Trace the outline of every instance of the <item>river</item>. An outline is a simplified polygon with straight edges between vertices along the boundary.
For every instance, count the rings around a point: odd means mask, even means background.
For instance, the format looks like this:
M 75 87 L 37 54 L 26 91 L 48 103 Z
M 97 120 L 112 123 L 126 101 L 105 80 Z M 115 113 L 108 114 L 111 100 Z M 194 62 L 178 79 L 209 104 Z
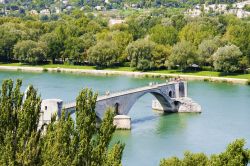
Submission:
M 123 156 L 123 165 L 128 166 L 139 166 L 137 165 L 149 166 L 158 165 L 161 158 L 173 156 L 177 156 L 182 157 L 184 151 L 188 150 L 194 152 L 203 152 L 210 154 L 223 151 L 228 143 L 238 138 L 244 138 L 247 142 L 246 147 L 250 148 L 250 86 L 240 85 L 235 85 L 223 83 L 214 83 L 194 81 L 188 82 L 188 95 L 201 105 L 203 112 L 200 114 L 193 113 L 173 114 L 163 115 L 152 111 L 151 106 L 151 101 L 154 97 L 149 94 L 142 97 L 138 100 L 129 113 L 132 119 L 132 131 L 116 131 L 112 142 L 120 141 L 126 144 Z M 91 88 L 100 94 L 104 94 L 108 89 L 110 92 L 114 91 L 144 86 L 153 81 L 163 82 L 165 80 L 148 78 L 137 78 L 122 76 L 101 76 L 53 73 L 30 73 L 18 72 L 0 71 L 0 81 L 9 78 L 15 79 L 19 78 L 23 79 L 23 91 L 27 85 L 32 84 L 38 89 L 41 94 L 42 98 L 59 98 L 65 101 L 73 101 L 81 89 L 86 87 Z

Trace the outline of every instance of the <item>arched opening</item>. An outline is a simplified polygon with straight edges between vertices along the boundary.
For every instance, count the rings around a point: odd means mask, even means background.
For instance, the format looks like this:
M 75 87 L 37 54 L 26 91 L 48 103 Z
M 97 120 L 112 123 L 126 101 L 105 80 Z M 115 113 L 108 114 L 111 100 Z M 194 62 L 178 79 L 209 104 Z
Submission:
M 143 96 L 147 94 L 152 94 L 161 105 L 164 110 L 171 110 L 172 108 L 172 104 L 171 100 L 169 96 L 161 92 L 155 91 L 147 91 L 145 92 L 134 94 L 135 96 L 128 97 L 132 99 L 128 102 L 126 103 L 129 103 L 123 106 L 125 107 L 121 107 L 123 108 L 119 110 L 119 114 L 122 114 L 127 115 L 132 107 L 136 102 L 139 99 Z M 152 99 L 150 99 L 144 102 L 150 103 L 150 107 L 152 108 Z
M 115 114 L 118 115 L 119 115 L 119 103 L 115 103 L 114 108 Z
M 135 96 L 134 96 L 129 97 L 132 99 L 128 102 L 129 104 L 129 106 L 124 109 L 124 113 L 122 109 L 120 113 L 120 114 L 124 114 L 129 116 L 132 120 L 132 126 L 135 127 L 143 126 L 142 123 L 147 124 L 147 123 L 151 123 L 156 119 L 159 117 L 159 113 L 161 114 L 162 112 L 158 112 L 152 109 L 152 100 L 157 100 L 160 104 L 164 110 L 171 110 L 172 108 L 172 103 L 170 97 L 166 94 L 160 92 L 162 91 L 150 91 L 152 92 L 146 91 L 148 92 L 135 94 Z
M 173 92 L 170 90 L 168 94 L 171 99 L 173 96 Z

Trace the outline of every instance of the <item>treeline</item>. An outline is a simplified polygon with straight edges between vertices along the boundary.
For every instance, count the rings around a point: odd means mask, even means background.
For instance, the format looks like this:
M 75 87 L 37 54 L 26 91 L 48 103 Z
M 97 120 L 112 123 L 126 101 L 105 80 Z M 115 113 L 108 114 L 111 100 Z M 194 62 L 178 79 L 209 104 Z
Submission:
M 108 21 L 109 18 L 102 15 L 85 14 L 81 11 L 75 11 L 68 15 L 61 15 L 57 21 L 49 21 L 43 22 L 35 18 L 26 19 L 9 17 L 0 17 L 0 60 L 9 62 L 16 61 L 33 64 L 44 63 L 50 61 L 53 63 L 60 63 L 83 64 L 95 65 L 100 68 L 129 65 L 137 70 L 148 70 L 168 68 L 179 68 L 183 70 L 191 67 L 204 66 L 215 70 L 227 72 L 241 72 L 249 67 L 250 57 L 250 25 L 249 20 L 243 20 L 231 15 L 223 15 L 212 17 L 205 17 L 207 16 L 193 18 L 171 12 L 165 8 L 151 12 L 137 13 L 129 16 L 125 19 L 125 23 L 109 26 Z
M 124 145 L 119 143 L 112 144 L 113 146 L 109 145 L 113 134 L 115 130 L 115 126 L 113 124 L 113 111 L 107 110 L 101 124 L 97 127 L 95 108 L 97 95 L 90 90 L 86 89 L 82 90 L 77 98 L 76 111 L 76 118 L 74 120 L 64 112 L 61 114 L 60 118 L 56 118 L 56 114 L 51 120 L 52 123 L 40 125 L 39 122 L 41 106 L 41 99 L 34 87 L 30 86 L 26 92 L 26 94 L 20 91 L 22 83 L 19 79 L 15 85 L 11 79 L 3 81 L 0 93 L 0 165 L 5 166 L 9 165 L 18 166 L 38 166 L 47 165 L 45 166 L 58 165 L 95 166 L 120 166 Z

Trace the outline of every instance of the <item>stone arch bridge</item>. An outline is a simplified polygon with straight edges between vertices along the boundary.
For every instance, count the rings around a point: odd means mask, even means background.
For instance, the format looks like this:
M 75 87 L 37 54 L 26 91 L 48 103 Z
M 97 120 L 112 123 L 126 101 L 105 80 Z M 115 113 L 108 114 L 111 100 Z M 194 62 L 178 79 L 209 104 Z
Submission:
M 161 106 L 163 110 L 163 111 L 172 112 L 177 112 L 177 108 L 178 102 L 177 104 L 176 98 L 180 98 L 187 97 L 187 83 L 184 81 L 176 81 L 172 82 L 168 82 L 159 84 L 153 84 L 151 83 L 147 86 L 128 90 L 109 94 L 97 97 L 96 109 L 95 110 L 97 115 L 101 120 L 103 117 L 105 112 L 108 107 L 114 107 L 116 114 L 121 115 L 127 115 L 132 107 L 136 102 L 138 99 L 144 95 L 149 93 L 153 95 L 157 99 Z M 74 113 L 75 111 L 76 104 L 77 103 L 74 102 L 63 105 L 64 109 L 69 113 Z

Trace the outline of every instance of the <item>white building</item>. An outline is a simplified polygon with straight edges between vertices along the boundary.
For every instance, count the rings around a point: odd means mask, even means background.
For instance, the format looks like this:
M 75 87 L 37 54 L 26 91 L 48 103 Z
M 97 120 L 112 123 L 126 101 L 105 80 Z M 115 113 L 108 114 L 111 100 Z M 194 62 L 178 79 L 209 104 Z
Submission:
M 200 9 L 195 9 L 197 8 L 193 9 L 189 9 L 184 13 L 192 17 L 196 17 L 201 15 L 201 13 L 202 13 Z
M 35 10 L 31 10 L 29 13 L 32 15 L 38 15 L 38 12 Z
M 48 9 L 44 9 L 40 11 L 40 14 L 45 15 L 50 15 L 50 10 Z
M 95 6 L 95 9 L 98 11 L 105 10 L 105 7 L 103 6 Z

